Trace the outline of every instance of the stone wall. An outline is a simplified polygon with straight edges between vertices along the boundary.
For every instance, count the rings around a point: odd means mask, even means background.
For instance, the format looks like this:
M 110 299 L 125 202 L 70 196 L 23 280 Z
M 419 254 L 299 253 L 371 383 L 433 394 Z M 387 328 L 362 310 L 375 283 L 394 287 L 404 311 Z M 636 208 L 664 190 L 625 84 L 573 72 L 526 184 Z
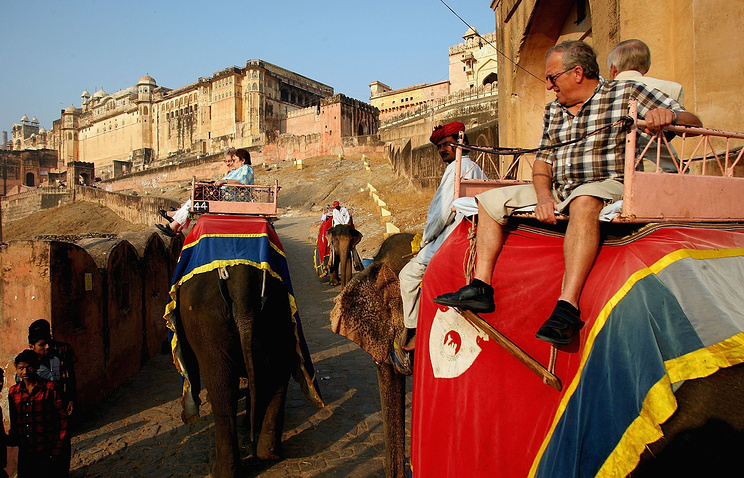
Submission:
M 39 188 L 7 198 L 2 198 L 2 221 L 4 225 L 21 219 L 37 212 L 77 200 L 92 202 L 108 208 L 124 219 L 135 224 L 154 225 L 162 221 L 158 213 L 158 209 L 166 209 L 181 206 L 176 200 L 159 197 L 126 195 L 97 188 L 76 186 L 72 189 Z
M 180 207 L 179 202 L 168 198 L 148 196 L 135 196 L 114 192 L 110 192 L 99 188 L 83 187 L 75 187 L 75 200 L 79 200 L 96 203 L 110 209 L 120 217 L 134 224 L 142 224 L 154 226 L 157 223 L 161 223 L 162 219 L 158 212 L 159 209 L 167 209 L 170 207 Z
M 588 0 L 585 15 L 577 15 L 576 2 L 569 0 L 554 0 L 550 2 L 526 0 L 520 2 L 492 2 L 495 13 L 497 47 L 503 54 L 498 57 L 500 101 L 500 140 L 503 145 L 526 147 L 536 144 L 541 134 L 544 105 L 555 98 L 554 92 L 544 89 L 545 52 L 563 40 L 585 39 L 596 51 L 601 75 L 608 77 L 607 57 L 614 45 L 623 40 L 638 38 L 647 43 L 652 53 L 652 63 L 648 76 L 680 82 L 684 86 L 686 108 L 695 113 L 707 127 L 733 131 L 744 131 L 740 113 L 744 105 L 744 99 L 740 93 L 739 73 L 744 69 L 744 50 L 730 46 L 744 44 L 744 31 L 741 27 L 741 19 L 744 15 L 744 3 L 739 0 L 660 0 L 653 2 L 637 0 Z M 513 66 L 509 59 L 518 61 L 518 67 Z
M 25 192 L 2 198 L 2 220 L 3 224 L 9 223 L 18 220 L 45 209 L 58 206 L 73 201 L 73 191 L 68 189 L 52 188 L 35 188 L 30 189 Z
M 440 158 L 434 145 L 428 142 L 419 146 L 414 146 L 411 139 L 401 138 L 390 143 L 387 148 L 388 158 L 397 174 L 402 175 L 410 180 L 414 187 L 420 190 L 435 190 L 438 186 L 446 166 Z M 484 124 L 465 129 L 471 144 L 490 147 L 498 146 L 498 125 L 497 120 Z M 495 177 L 492 164 L 488 163 L 484 168 L 486 175 L 490 177 Z M 452 119 L 454 121 L 466 122 L 468 117 Z M 432 130 L 428 130 L 429 136 Z M 471 156 L 475 159 L 475 155 Z
M 497 96 L 494 89 L 487 87 L 469 94 L 463 92 L 421 108 L 417 111 L 406 113 L 388 121 L 380 129 L 380 139 L 386 142 L 386 154 L 396 173 L 409 179 L 416 188 L 434 190 L 438 185 L 445 167 L 429 139 L 434 127 L 453 121 L 459 121 L 464 124 L 471 144 L 492 147 L 498 146 L 498 119 Z
M 28 327 L 35 319 L 44 318 L 50 321 L 54 338 L 71 344 L 80 359 L 77 369 L 78 398 L 75 409 L 84 410 L 104 397 L 138 370 L 143 360 L 167 349 L 168 340 L 163 315 L 168 298 L 168 283 L 175 265 L 176 252 L 181 248 L 182 238 L 167 239 L 152 231 L 125 238 L 104 238 L 86 239 L 76 243 L 57 241 L 13 241 L 0 247 L 0 334 L 0 365 L 11 377 L 14 357 L 28 346 Z
M 312 157 L 333 155 L 358 156 L 364 155 L 384 155 L 386 146 L 381 142 L 378 135 L 356 136 L 343 137 L 339 145 L 330 147 L 322 142 L 320 133 L 311 135 L 281 135 L 275 144 L 266 145 L 261 152 L 263 158 L 273 160 L 304 160 Z

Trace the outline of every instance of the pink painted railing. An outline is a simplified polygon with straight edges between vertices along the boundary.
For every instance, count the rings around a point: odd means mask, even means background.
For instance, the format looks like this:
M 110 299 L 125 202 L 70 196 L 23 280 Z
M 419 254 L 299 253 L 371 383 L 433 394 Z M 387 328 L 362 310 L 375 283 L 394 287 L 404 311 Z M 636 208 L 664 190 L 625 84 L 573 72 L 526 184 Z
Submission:
M 612 221 L 617 222 L 639 223 L 656 222 L 744 222 L 744 209 L 739 201 L 744 200 L 744 177 L 736 177 L 735 172 L 744 170 L 744 133 L 682 126 L 670 126 L 664 129 L 679 135 L 674 141 L 676 148 L 659 132 L 636 157 L 637 129 L 645 127 L 645 121 L 637 119 L 636 103 L 633 99 L 629 106 L 629 116 L 632 121 L 627 134 L 624 179 L 624 196 L 621 214 Z M 492 188 L 531 182 L 520 178 L 530 178 L 534 154 L 515 154 L 511 156 L 496 155 L 487 152 L 471 151 L 469 157 L 483 168 L 495 172 L 496 177 L 488 180 L 473 180 L 461 179 L 455 183 L 455 198 L 475 195 Z M 676 172 L 664 172 L 661 168 L 661 159 L 664 151 L 671 158 Z M 651 158 L 652 171 L 639 171 L 643 157 Z M 462 149 L 458 148 L 456 161 L 460 161 Z
M 222 214 L 255 215 L 270 217 L 276 217 L 278 209 L 277 204 L 279 186 L 276 180 L 273 186 L 255 185 L 233 185 L 217 187 L 211 183 L 199 182 L 194 178 L 193 182 L 191 199 L 192 201 L 191 212 L 198 214 Z

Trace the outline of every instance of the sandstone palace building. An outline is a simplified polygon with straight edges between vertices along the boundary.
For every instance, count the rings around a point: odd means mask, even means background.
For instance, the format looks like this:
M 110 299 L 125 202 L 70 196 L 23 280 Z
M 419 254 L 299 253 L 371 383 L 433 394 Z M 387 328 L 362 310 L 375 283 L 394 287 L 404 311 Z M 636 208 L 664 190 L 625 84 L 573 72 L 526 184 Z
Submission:
M 10 145 L 14 151 L 48 149 L 58 151 L 58 168 L 61 172 L 71 162 L 92 163 L 98 177 L 105 179 L 188 157 L 218 153 L 230 147 L 247 147 L 261 160 L 286 159 L 308 152 L 315 154 L 335 154 L 350 137 L 375 135 L 378 125 L 378 110 L 370 105 L 334 92 L 332 87 L 261 60 L 249 60 L 244 67 L 233 66 L 216 72 L 210 77 L 201 77 L 194 83 L 175 89 L 158 85 L 155 79 L 146 74 L 129 88 L 109 94 L 102 88 L 91 95 L 87 90 L 82 93 L 80 107 L 71 106 L 63 110 L 50 131 L 40 128 L 38 122 L 25 117 L 13 127 Z M 267 153 L 273 157 L 261 157 Z

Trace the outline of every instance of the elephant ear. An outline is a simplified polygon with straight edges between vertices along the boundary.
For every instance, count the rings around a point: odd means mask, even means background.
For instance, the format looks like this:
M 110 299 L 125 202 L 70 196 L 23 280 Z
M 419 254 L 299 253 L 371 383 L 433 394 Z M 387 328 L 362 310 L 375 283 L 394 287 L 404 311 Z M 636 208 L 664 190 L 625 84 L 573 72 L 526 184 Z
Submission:
M 394 339 L 403 329 L 403 316 L 398 277 L 388 265 L 376 261 L 351 280 L 335 300 L 336 305 L 331 313 L 331 327 L 333 331 L 350 339 L 370 354 L 375 362 L 382 363 L 388 358 Z

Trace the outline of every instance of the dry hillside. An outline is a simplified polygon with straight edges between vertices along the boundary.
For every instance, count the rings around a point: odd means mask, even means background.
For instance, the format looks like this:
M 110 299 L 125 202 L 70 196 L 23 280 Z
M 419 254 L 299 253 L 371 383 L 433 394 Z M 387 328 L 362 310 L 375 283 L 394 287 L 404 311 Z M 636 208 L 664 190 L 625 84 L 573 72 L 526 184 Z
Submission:
M 296 215 L 320 215 L 324 206 L 337 199 L 346 207 L 352 208 L 356 227 L 365 235 L 359 247 L 360 253 L 365 257 L 369 257 L 375 252 L 382 240 L 385 229 L 379 210 L 368 193 L 367 184 L 374 186 L 392 214 L 392 222 L 404 232 L 422 232 L 431 195 L 415 192 L 405 178 L 397 178 L 386 160 L 382 158 L 367 158 L 370 170 L 366 169 L 363 160 L 359 157 L 340 159 L 335 156 L 305 160 L 303 168 L 299 169 L 290 161 L 278 162 L 265 169 L 262 164 L 255 167 L 256 184 L 271 184 L 276 179 L 281 187 L 279 203 L 285 217 Z M 148 227 L 127 222 L 108 209 L 92 203 L 78 202 L 40 212 L 15 222 L 3 225 L 3 241 L 30 239 L 43 235 L 79 235 L 92 233 L 115 234 L 131 230 L 142 230 Z M 163 184 L 156 190 L 136 190 L 137 194 L 157 195 L 182 200 L 189 196 L 185 184 Z M 313 240 L 317 230 L 310 230 L 308 234 L 308 240 Z

